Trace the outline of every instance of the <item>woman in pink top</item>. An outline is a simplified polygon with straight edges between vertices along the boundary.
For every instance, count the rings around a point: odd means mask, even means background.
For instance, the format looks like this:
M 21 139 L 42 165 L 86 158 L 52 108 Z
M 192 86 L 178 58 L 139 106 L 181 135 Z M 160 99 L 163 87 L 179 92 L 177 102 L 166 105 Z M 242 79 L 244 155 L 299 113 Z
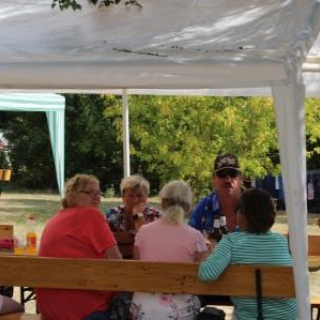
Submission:
M 207 248 L 204 238 L 200 232 L 184 223 L 185 215 L 190 212 L 192 204 L 192 193 L 188 184 L 182 181 L 172 181 L 163 187 L 160 193 L 162 212 L 162 217 L 158 220 L 142 226 L 139 230 L 135 238 L 134 257 L 136 259 L 152 261 L 193 262 L 201 261 L 207 253 Z M 132 319 L 143 320 L 154 320 L 177 319 L 191 320 L 195 319 L 199 311 L 200 305 L 198 298 L 190 294 L 181 294 L 149 293 L 135 292 L 133 298 L 133 302 L 131 307 Z

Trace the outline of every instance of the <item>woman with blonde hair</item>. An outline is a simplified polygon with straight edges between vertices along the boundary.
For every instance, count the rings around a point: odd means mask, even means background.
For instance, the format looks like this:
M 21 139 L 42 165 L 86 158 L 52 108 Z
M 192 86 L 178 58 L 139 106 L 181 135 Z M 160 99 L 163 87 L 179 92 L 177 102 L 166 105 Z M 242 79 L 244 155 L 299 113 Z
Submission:
M 66 182 L 65 195 L 62 201 L 62 209 L 57 212 L 47 223 L 43 232 L 40 245 L 39 256 L 44 257 L 51 257 L 97 259 L 121 259 L 121 255 L 119 251 L 115 240 L 103 215 L 99 210 L 101 193 L 98 179 L 92 175 L 78 174 Z M 40 289 L 36 289 L 38 306 L 45 319 L 52 320 L 90 320 L 109 319 L 109 300 L 113 294 L 108 291 L 78 290 L 52 289 Z
M 153 261 L 182 262 L 191 262 L 201 261 L 208 251 L 204 239 L 199 231 L 189 226 L 184 222 L 186 214 L 190 212 L 192 204 L 192 193 L 188 184 L 182 181 L 171 181 L 163 187 L 160 193 L 162 211 L 162 215 L 160 219 L 148 224 L 142 226 L 139 230 L 136 236 L 134 250 L 134 259 Z M 145 320 L 154 320 L 175 319 L 194 320 L 199 311 L 200 305 L 198 298 L 190 294 L 143 293 L 141 292 L 135 292 L 133 298 L 133 302 L 131 307 L 132 319 Z

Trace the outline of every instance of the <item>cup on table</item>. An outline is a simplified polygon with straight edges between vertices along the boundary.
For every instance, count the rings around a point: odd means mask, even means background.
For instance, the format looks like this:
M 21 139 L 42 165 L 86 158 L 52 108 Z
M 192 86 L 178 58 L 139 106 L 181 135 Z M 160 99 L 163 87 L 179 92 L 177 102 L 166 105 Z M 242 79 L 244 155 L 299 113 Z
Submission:
M 15 235 L 17 236 L 14 237 L 14 254 L 17 255 L 25 255 L 25 241 L 24 237 Z

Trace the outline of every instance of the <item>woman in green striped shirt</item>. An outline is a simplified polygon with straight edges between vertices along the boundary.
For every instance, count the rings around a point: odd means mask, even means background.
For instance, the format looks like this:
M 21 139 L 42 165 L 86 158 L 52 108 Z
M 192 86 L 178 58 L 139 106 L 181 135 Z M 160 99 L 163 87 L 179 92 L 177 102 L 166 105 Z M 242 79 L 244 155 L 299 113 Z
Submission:
M 249 189 L 243 193 L 240 202 L 240 208 L 238 218 L 238 222 L 240 227 L 243 232 L 237 232 L 224 235 L 222 239 L 208 258 L 200 264 L 199 271 L 199 278 L 204 281 L 215 281 L 230 264 L 254 264 L 292 266 L 292 259 L 288 249 L 288 243 L 286 238 L 282 235 L 269 231 L 274 224 L 276 212 L 273 200 L 268 193 L 260 189 Z M 264 320 L 295 320 L 298 318 L 297 313 L 297 303 L 296 299 L 287 299 L 263 298 L 262 303 Z M 234 313 L 234 319 L 239 320 L 257 320 L 257 300 L 253 298 L 249 298 L 231 297 L 233 303 L 235 308 Z

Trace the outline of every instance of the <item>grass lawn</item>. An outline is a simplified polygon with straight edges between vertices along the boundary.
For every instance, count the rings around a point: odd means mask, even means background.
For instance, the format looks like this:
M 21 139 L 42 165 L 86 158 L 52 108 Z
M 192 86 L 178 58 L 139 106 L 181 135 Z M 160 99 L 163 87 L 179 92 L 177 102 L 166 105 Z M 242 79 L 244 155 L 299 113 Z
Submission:
M 60 208 L 60 198 L 58 194 L 32 193 L 14 193 L 4 192 L 0 200 L 0 224 L 13 224 L 14 226 L 15 233 L 19 239 L 25 236 L 27 216 L 32 213 L 36 216 L 37 224 L 37 231 L 39 239 L 46 221 Z M 285 212 L 279 212 L 277 216 L 277 220 L 273 230 L 282 233 L 287 233 L 288 229 L 287 224 L 287 217 Z M 310 281 L 311 293 L 314 295 L 320 296 L 320 271 L 310 274 Z M 317 219 L 320 215 L 314 214 L 308 214 L 308 233 L 320 235 L 320 230 L 316 223 Z M 104 211 L 108 208 L 112 207 L 122 202 L 120 198 L 102 198 L 101 211 Z M 159 200 L 156 198 L 149 200 L 152 204 L 159 207 Z M 16 299 L 19 301 L 19 297 L 15 295 Z M 229 318 L 229 311 L 228 313 L 228 320 Z
M 45 223 L 53 214 L 59 210 L 60 206 L 60 198 L 58 194 L 35 193 L 13 193 L 5 192 L 0 199 L 0 224 L 14 224 L 15 228 L 17 234 L 24 232 L 28 215 L 33 213 L 36 217 L 38 230 L 40 236 Z M 273 230 L 279 232 L 285 233 L 288 231 L 287 222 L 287 217 L 285 213 L 280 211 L 277 216 L 277 220 Z M 308 234 L 320 234 L 320 230 L 316 224 L 316 220 L 320 215 L 314 214 L 308 214 Z M 121 198 L 102 198 L 101 211 L 103 212 L 108 208 L 115 206 L 123 202 Z M 159 207 L 159 199 L 157 198 L 150 199 L 150 203 L 158 207 Z
M 58 194 L 36 193 L 14 193 L 4 192 L 0 199 L 0 224 L 13 224 L 16 236 L 19 238 L 25 234 L 26 230 L 26 224 L 28 215 L 33 214 L 35 215 L 37 223 L 37 231 L 39 239 L 46 221 L 60 209 L 60 197 Z M 102 198 L 101 211 L 103 212 L 108 208 L 115 206 L 123 202 L 121 198 Z M 155 198 L 150 200 L 151 204 L 159 207 L 159 200 Z

